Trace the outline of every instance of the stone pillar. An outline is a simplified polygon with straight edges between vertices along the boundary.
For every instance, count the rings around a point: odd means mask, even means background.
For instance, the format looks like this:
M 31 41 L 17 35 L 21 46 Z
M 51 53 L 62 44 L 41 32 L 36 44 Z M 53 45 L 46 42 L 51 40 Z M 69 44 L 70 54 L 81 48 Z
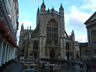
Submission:
M 9 51 L 8 56 L 8 63 L 10 59 L 10 44 L 9 46 L 8 53 Z
M 0 39 L 0 66 L 2 66 L 2 62 L 3 56 L 3 44 L 4 40 L 2 39 Z
M 11 46 L 11 61 L 13 58 L 13 48 Z
M 64 49 L 63 45 L 64 47 L 64 42 L 63 41 L 65 40 L 61 39 L 61 44 L 60 49 L 61 57 L 60 55 L 61 59 L 64 59 Z
M 30 40 L 30 44 L 28 45 L 30 45 L 28 49 L 28 58 L 33 58 L 31 54 L 30 56 L 30 53 L 34 54 L 32 53 L 33 51 L 33 41 Z
M 14 57 L 13 57 L 15 61 L 16 55 L 16 48 L 14 46 L 13 50 L 14 48 Z
M 9 47 L 9 58 L 8 56 L 9 60 L 8 61 L 12 60 L 11 59 L 10 55 L 11 53 L 11 47 Z
M 3 48 L 2 53 L 2 64 L 4 64 L 5 54 L 5 43 L 4 45 L 5 40 L 2 45 Z
M 43 36 L 42 41 L 42 47 L 43 55 L 45 58 L 45 42 L 46 44 L 45 39 Z
M 6 57 L 6 61 L 7 63 L 8 55 L 8 43 L 7 46 L 7 50 Z
M 42 44 L 42 38 L 41 36 L 39 43 L 40 43 L 39 46 L 39 57 L 40 59 L 43 55 L 43 51 L 42 47 L 43 49 Z
M 12 50 L 11 54 L 12 52 L 12 58 L 11 59 L 15 58 L 14 57 L 14 48 L 12 46 L 11 50 Z
M 7 57 L 6 61 L 8 62 L 9 51 L 9 47 L 8 45 L 7 53 Z
M 5 53 L 4 58 L 5 56 L 4 61 L 4 65 L 6 63 L 7 55 L 7 49 L 8 45 L 7 47 L 8 43 L 6 43 L 5 49 Z

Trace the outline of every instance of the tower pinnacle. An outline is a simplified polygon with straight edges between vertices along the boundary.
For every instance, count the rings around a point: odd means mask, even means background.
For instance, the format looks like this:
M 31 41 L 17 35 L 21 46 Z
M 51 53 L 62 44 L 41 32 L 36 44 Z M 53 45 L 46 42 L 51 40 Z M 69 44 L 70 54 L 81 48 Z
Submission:
M 43 1 L 43 2 L 41 6 L 41 7 L 45 7 L 45 5 L 44 0 Z
M 63 7 L 61 3 L 60 9 L 63 10 Z
M 41 13 L 44 14 L 45 12 L 46 7 L 44 3 L 44 0 L 43 1 L 43 2 L 41 6 Z

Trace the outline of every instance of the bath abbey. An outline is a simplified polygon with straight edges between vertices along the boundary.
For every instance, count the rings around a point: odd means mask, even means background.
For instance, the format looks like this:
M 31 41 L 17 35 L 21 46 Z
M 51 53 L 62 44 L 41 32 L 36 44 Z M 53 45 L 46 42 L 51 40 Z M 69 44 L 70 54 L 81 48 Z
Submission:
M 64 14 L 64 9 L 62 5 L 62 3 L 59 9 L 59 12 L 55 11 L 55 9 L 54 8 L 46 10 L 46 6 L 44 2 L 43 2 L 40 8 L 40 10 L 38 7 L 37 12 L 36 28 L 33 31 L 30 27 L 30 29 L 24 29 L 24 27 L 22 24 L 21 29 L 20 36 L 19 47 L 22 50 L 21 55 L 24 56 L 25 60 L 27 58 L 33 58 L 38 59 L 43 57 L 49 59 L 64 59 L 64 57 L 70 57 L 74 59 L 74 58 L 78 58 L 80 56 L 79 51 L 79 46 L 78 42 L 75 41 L 75 35 L 73 30 L 71 33 L 71 35 L 68 35 L 65 29 Z
M 44 0 L 0 0 L 0 72 L 96 72 L 96 10 L 94 9 L 96 6 L 94 6 L 96 3 L 92 0 L 85 1 L 77 0 L 69 1 L 71 0 L 45 0 L 45 3 Z M 33 30 L 31 27 L 33 23 L 34 19 L 34 15 L 36 16 L 36 26 Z M 87 35 L 86 34 L 87 38 L 85 43 L 84 41 L 85 33 L 84 27 L 86 27 Z M 74 30 L 70 31 L 72 32 L 69 34 L 66 29 L 70 30 L 74 26 Z M 59 8 L 58 9 L 53 7 L 50 9 L 51 4 L 52 5 Z M 32 23 L 29 22 L 31 17 Z M 34 11 L 36 11 L 36 15 L 34 14 Z M 88 19 L 85 21 L 83 21 L 83 19 Z M 76 41 L 75 37 L 79 39 Z M 27 18 L 28 22 L 25 22 Z M 67 28 L 67 23 L 68 25 L 69 28 Z M 78 29 L 78 31 L 73 31 Z M 68 15 L 68 18 L 65 17 Z M 68 22 L 68 19 L 69 19 L 70 22 Z M 65 14 L 64 10 L 66 10 Z M 79 34 L 79 36 L 75 35 Z M 94 13 L 91 12 L 94 11 Z M 62 3 L 61 5 L 59 4 Z M 38 8 L 36 7 L 39 6 Z M 62 7 L 65 6 L 64 8 Z

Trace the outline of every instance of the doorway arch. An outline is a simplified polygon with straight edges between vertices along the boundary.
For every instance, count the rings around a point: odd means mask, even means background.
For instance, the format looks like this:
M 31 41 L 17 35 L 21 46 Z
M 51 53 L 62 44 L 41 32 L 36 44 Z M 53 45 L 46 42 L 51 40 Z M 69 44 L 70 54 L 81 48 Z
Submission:
M 54 50 L 51 50 L 50 53 L 50 59 L 55 59 L 55 54 Z

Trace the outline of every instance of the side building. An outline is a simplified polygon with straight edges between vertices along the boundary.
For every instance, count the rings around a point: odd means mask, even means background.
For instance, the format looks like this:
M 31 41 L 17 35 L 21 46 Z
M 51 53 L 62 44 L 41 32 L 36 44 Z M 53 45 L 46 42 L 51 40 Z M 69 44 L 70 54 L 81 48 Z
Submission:
M 80 46 L 81 52 L 85 52 L 83 53 L 85 54 L 81 53 L 81 58 L 85 58 L 83 57 L 88 58 L 90 58 L 96 56 L 96 11 L 85 23 L 87 30 L 88 39 L 88 43 L 83 44 L 85 43 L 80 43 Z
M 67 57 L 75 58 L 79 57 L 79 46 L 77 42 L 75 42 L 75 35 L 73 30 L 70 36 L 69 37 L 67 33 L 66 32 L 65 28 L 64 15 L 64 9 L 62 5 L 60 6 L 59 11 L 60 12 L 55 11 L 55 9 L 54 8 L 46 10 L 46 6 L 44 2 L 43 2 L 40 9 L 38 7 L 37 14 L 37 19 L 36 26 L 35 30 L 28 29 L 24 29 L 24 27 L 22 24 L 21 29 L 20 39 L 19 46 L 22 50 L 24 57 L 25 58 L 34 58 L 36 59 L 44 57 L 44 58 L 51 59 L 64 59 L 64 57 L 69 56 Z
M 16 0 L 0 0 L 0 66 L 1 68 L 4 64 L 5 65 L 10 62 L 10 61 L 15 60 L 16 56 L 16 51 L 17 47 L 16 40 L 16 35 L 18 27 L 18 1 Z

